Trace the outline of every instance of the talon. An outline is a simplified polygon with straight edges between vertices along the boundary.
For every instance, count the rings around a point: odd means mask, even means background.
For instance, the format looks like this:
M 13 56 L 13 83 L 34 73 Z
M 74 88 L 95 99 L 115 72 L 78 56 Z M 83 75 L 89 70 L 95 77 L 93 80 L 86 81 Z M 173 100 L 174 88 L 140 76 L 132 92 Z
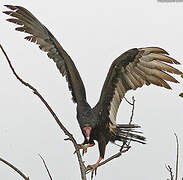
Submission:
M 82 155 L 83 157 L 86 152 L 87 154 L 87 149 L 88 147 L 89 146 L 80 144 L 79 147 L 79 149 L 82 149 Z
M 96 177 L 97 172 L 97 168 L 99 164 L 100 163 L 97 163 L 93 165 L 88 165 L 86 170 L 86 174 L 87 173 L 91 172 L 91 179 L 93 179 L 94 172 Z
M 92 144 L 88 144 L 84 145 L 82 144 L 78 144 L 78 148 L 79 150 L 82 149 L 82 155 L 84 156 L 85 153 L 87 153 L 87 149 L 88 147 L 92 147 L 94 145 Z M 75 150 L 74 155 L 76 152 Z
M 93 175 L 95 172 L 95 177 L 97 173 L 97 169 L 98 167 L 100 162 L 103 158 L 100 156 L 96 164 L 92 165 L 88 165 L 86 169 L 86 173 L 90 173 L 91 171 L 91 179 L 93 179 Z
M 85 153 L 87 153 L 87 148 L 90 147 L 94 146 L 94 144 L 88 144 L 82 145 L 84 144 L 78 144 L 78 148 L 79 150 L 82 149 L 82 155 L 84 156 Z M 76 152 L 75 150 L 74 155 Z

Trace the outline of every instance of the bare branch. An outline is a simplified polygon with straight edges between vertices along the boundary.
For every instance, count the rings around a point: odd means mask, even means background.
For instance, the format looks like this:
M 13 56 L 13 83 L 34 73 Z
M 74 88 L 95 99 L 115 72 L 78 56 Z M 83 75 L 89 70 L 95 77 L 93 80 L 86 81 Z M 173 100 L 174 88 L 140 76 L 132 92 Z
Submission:
M 178 172 L 179 158 L 179 143 L 178 138 L 175 132 L 174 134 L 176 138 L 176 147 L 177 145 L 176 154 L 176 162 L 175 175 L 175 180 L 179 179 L 178 178 Z
M 39 154 L 38 154 L 40 158 L 41 158 L 46 169 L 49 176 L 50 180 L 53 180 L 50 172 L 47 166 L 45 161 L 41 155 Z
M 31 85 L 23 80 L 24 79 L 20 78 L 14 69 L 9 58 L 8 58 L 7 54 L 1 45 L 0 46 L 0 47 L 7 60 L 8 63 L 15 77 L 24 85 L 31 89 L 35 95 L 37 95 L 47 108 L 54 118 L 56 122 L 59 126 L 61 130 L 65 133 L 73 143 L 74 146 L 76 150 L 76 152 L 80 167 L 81 175 L 82 180 L 86 180 L 86 172 L 85 174 L 86 168 L 82 160 L 82 158 L 76 141 L 72 134 L 69 132 L 61 122 L 57 116 L 49 105 L 39 92 Z
M 131 102 L 132 108 L 132 110 L 130 119 L 129 126 L 131 124 L 133 119 L 135 106 L 135 99 L 133 95 L 132 100 L 132 104 Z
M 107 159 L 101 162 L 98 167 L 103 165 L 114 159 L 119 157 L 124 153 L 128 151 L 131 147 L 129 146 L 127 147 L 126 148 L 126 149 L 117 153 L 113 155 Z
M 23 180 L 30 180 L 29 177 L 28 177 L 21 171 L 13 165 L 7 161 L 1 158 L 0 157 L 0 161 L 1 161 L 7 165 L 15 171 L 23 178 L 25 179 Z
M 179 158 L 179 144 L 178 137 L 176 133 L 174 133 L 176 140 L 176 160 L 175 175 L 175 180 L 179 179 L 178 178 L 178 172 Z M 174 180 L 174 176 L 172 170 L 172 169 L 169 164 L 167 167 L 165 164 L 166 169 L 168 170 L 170 174 L 171 180 Z

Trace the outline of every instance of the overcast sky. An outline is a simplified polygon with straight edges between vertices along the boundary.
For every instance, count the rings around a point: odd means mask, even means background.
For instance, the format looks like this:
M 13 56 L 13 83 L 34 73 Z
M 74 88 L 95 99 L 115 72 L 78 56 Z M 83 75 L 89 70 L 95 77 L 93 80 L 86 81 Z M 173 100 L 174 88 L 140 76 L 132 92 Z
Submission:
M 89 102 L 93 107 L 99 99 L 100 92 L 108 70 L 113 60 L 126 50 L 136 47 L 158 46 L 168 51 L 172 57 L 183 63 L 183 39 L 182 35 L 183 29 L 183 3 L 161 3 L 154 0 L 127 1 L 87 0 L 54 0 L 50 1 L 36 0 L 26 1 L 0 0 L 0 11 L 7 10 L 3 5 L 10 4 L 23 6 L 33 13 L 53 34 L 72 58 L 78 69 L 85 85 Z M 18 167 L 33 180 L 44 179 L 49 179 L 38 154 L 39 153 L 44 157 L 55 180 L 61 179 L 66 180 L 81 179 L 76 155 L 73 155 L 74 149 L 72 144 L 63 140 L 66 136 L 61 131 L 48 111 L 36 96 L 28 89 L 18 82 L 12 74 L 2 53 L 0 53 L 0 81 L 1 85 L 0 92 L 0 157 L 4 158 Z M 170 164 L 174 169 L 175 163 L 175 142 L 174 131 L 179 137 L 181 152 L 182 154 L 183 141 L 183 123 L 182 112 L 183 100 L 178 95 L 183 89 L 182 83 L 183 79 L 177 77 L 181 84 L 171 84 L 173 90 L 167 90 L 159 87 L 151 86 L 132 91 L 126 95 L 130 99 L 134 94 L 136 101 L 134 123 L 140 124 L 147 139 L 147 145 L 134 144 L 128 153 L 98 169 L 96 180 L 103 179 L 107 180 L 116 179 L 134 180 L 135 179 L 144 180 L 167 179 L 169 175 L 164 164 Z M 0 18 L 0 42 L 7 52 L 16 70 L 23 79 L 29 82 L 38 89 L 52 107 L 62 122 L 80 143 L 84 141 L 76 119 L 76 105 L 72 103 L 65 79 L 61 76 L 54 63 L 34 44 L 24 40 L 25 34 L 14 31 L 15 25 L 11 24 L 6 21 L 7 16 L 1 13 Z M 117 119 L 118 123 L 128 122 L 131 114 L 131 107 L 124 101 L 119 108 Z M 0 179 L 13 180 L 23 179 L 5 165 L 0 162 Z M 84 158 L 86 165 L 95 163 L 98 158 L 98 146 L 89 149 Z M 120 149 L 112 144 L 108 144 L 105 159 Z M 183 154 L 180 155 L 180 176 L 183 177 Z M 180 71 L 183 68 L 179 66 Z

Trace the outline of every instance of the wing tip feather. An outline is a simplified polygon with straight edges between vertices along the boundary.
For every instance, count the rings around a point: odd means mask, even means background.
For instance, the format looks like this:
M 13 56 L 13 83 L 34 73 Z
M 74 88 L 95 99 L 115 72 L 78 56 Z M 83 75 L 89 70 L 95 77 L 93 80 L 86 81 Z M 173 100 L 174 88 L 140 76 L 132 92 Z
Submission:
M 172 90 L 171 86 L 166 82 L 167 81 L 161 80 L 163 81 L 162 85 L 164 88 Z
M 6 5 L 8 4 L 4 5 L 6 7 L 10 9 L 15 10 L 17 8 L 13 5 Z
M 12 11 L 2 11 L 3 13 L 7 15 L 11 15 Z
M 170 54 L 162 48 L 158 47 L 146 47 L 142 48 L 139 48 L 137 49 L 141 51 L 142 50 L 148 54 L 151 53 L 160 53 L 168 55 Z

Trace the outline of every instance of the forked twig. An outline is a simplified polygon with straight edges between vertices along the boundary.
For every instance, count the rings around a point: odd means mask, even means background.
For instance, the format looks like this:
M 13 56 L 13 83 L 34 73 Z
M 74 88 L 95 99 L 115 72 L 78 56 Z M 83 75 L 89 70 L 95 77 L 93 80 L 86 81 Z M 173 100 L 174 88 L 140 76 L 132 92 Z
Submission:
M 169 171 L 171 180 L 175 180 L 179 179 L 178 178 L 178 174 L 179 162 L 179 144 L 178 137 L 176 133 L 174 133 L 176 140 L 176 156 L 175 171 L 175 179 L 174 178 L 173 172 L 171 167 L 169 166 L 171 165 L 166 166 L 165 164 L 166 169 Z
M 30 180 L 29 177 L 28 177 L 21 171 L 16 167 L 7 161 L 1 158 L 0 157 L 0 161 L 1 161 L 7 165 L 15 171 L 23 178 L 26 180 Z
M 169 171 L 171 180 L 174 180 L 174 175 L 173 174 L 172 169 L 169 164 L 168 167 L 166 164 L 165 166 L 168 171 Z
M 126 100 L 126 102 L 133 106 L 133 102 L 132 104 L 124 95 L 124 99 Z M 133 97 L 132 97 L 133 99 L 135 98 Z
M 61 130 L 65 133 L 73 143 L 74 147 L 75 147 L 78 160 L 80 167 L 81 176 L 82 180 L 86 180 L 86 172 L 85 174 L 86 168 L 82 160 L 82 158 L 76 141 L 72 134 L 69 132 L 61 122 L 55 113 L 46 101 L 38 91 L 33 86 L 26 82 L 21 78 L 18 75 L 14 69 L 9 58 L 8 58 L 7 54 L 1 45 L 0 46 L 0 47 L 7 60 L 8 63 L 14 75 L 22 84 L 26 86 L 33 91 L 34 94 L 37 95 L 47 108 L 54 118 L 56 122 L 59 126 Z

